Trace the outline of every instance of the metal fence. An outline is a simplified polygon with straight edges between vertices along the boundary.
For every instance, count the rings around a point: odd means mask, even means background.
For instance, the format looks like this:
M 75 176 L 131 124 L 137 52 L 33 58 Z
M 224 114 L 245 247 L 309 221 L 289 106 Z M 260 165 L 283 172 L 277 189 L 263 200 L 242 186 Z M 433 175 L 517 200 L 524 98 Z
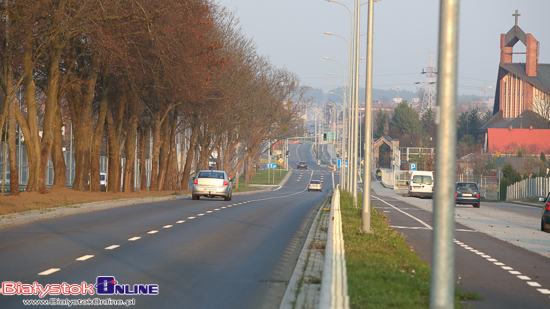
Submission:
M 507 185 L 506 197 L 506 201 L 510 201 L 514 200 L 532 198 L 542 197 L 543 195 L 545 198 L 550 191 L 550 178 L 540 177 L 525 179 L 521 181 L 508 186 Z
M 473 182 L 477 183 L 480 190 L 481 197 L 488 200 L 498 200 L 499 192 L 499 182 L 497 176 L 477 176 L 470 174 L 456 174 L 456 182 Z M 386 169 L 381 169 L 382 173 L 382 182 L 387 186 L 391 187 L 399 193 L 404 193 L 408 192 L 408 186 L 407 184 L 410 180 L 410 175 L 411 171 Z M 437 185 L 437 180 L 433 180 L 436 187 Z
M 19 186 L 21 191 L 25 190 L 28 183 L 29 171 L 29 166 L 26 146 L 16 146 L 16 152 L 18 164 Z M 4 177 L 6 181 L 3 188 L 8 192 L 10 183 L 10 173 L 9 154 L 6 147 L 6 142 L 0 145 L 0 190 Z M 75 163 L 74 152 L 68 152 L 64 151 L 65 162 L 67 166 L 66 171 L 67 182 L 66 184 L 68 188 L 72 188 L 75 176 Z M 48 189 L 52 186 L 54 181 L 54 165 L 50 158 L 47 165 L 46 178 L 46 183 Z M 134 189 L 140 190 L 140 160 L 137 158 L 136 167 L 134 174 Z M 151 177 L 152 163 L 152 159 L 145 159 L 147 186 L 149 188 Z M 108 173 L 108 156 L 100 156 L 100 173 Z M 121 176 L 121 187 L 124 176 L 125 158 L 121 158 L 122 167 Z M 178 156 L 178 160 L 185 160 L 186 156 Z M 177 163 L 181 165 L 182 162 Z

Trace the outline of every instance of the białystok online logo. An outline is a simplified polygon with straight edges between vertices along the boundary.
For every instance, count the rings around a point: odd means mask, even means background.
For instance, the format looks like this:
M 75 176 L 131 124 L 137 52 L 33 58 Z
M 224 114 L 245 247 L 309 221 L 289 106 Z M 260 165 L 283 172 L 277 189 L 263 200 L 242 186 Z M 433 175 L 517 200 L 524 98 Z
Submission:
M 49 284 L 43 285 L 36 282 L 29 284 L 25 284 L 18 282 L 6 281 L 2 282 L 2 295 L 24 295 L 26 296 L 36 295 L 42 298 L 48 295 L 95 295 L 159 295 L 159 286 L 156 284 L 136 284 L 132 285 L 126 284 L 118 284 L 114 276 L 97 276 L 95 285 L 84 282 L 80 284 L 69 284 L 65 283 L 59 284 Z

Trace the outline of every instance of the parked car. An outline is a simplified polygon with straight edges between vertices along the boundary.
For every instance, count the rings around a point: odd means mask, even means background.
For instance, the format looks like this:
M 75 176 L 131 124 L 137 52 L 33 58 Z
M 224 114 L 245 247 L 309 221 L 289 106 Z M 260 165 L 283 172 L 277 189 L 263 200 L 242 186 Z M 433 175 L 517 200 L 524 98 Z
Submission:
M 542 209 L 541 227 L 541 231 L 545 232 L 550 233 L 550 192 L 546 198 L 543 197 L 539 198 L 539 201 L 543 201 L 544 205 Z
M 312 190 L 317 190 L 321 192 L 322 192 L 322 184 L 320 180 L 311 180 L 308 186 L 308 192 Z
M 107 183 L 107 173 L 104 173 L 100 172 L 100 181 L 101 191 L 106 191 Z
M 192 195 L 192 200 L 198 200 L 202 197 L 208 197 L 212 198 L 217 197 L 224 198 L 225 201 L 231 201 L 232 195 L 232 185 L 233 179 L 229 178 L 225 171 L 215 170 L 200 170 L 193 182 Z
M 408 196 L 411 197 L 415 196 L 420 197 L 427 197 L 432 198 L 433 196 L 434 180 L 434 176 L 432 171 L 413 171 L 410 176 L 410 180 L 408 183 L 409 189 Z
M 302 168 L 307 169 L 307 163 L 304 161 L 299 161 L 297 165 L 297 169 L 298 169 Z
M 478 188 L 477 183 L 473 182 L 456 182 L 455 203 L 458 204 L 471 204 L 475 208 L 480 208 L 480 192 Z

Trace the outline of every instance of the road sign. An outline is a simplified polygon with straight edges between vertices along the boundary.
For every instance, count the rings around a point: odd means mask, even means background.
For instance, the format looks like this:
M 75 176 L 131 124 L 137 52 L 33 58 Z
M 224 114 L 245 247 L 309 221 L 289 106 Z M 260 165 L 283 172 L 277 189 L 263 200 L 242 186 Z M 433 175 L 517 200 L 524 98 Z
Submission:
M 276 163 L 267 163 L 267 168 L 275 169 L 277 165 Z
M 281 158 L 277 161 L 279 161 L 279 163 L 283 163 L 285 161 Z
M 321 164 L 321 160 L 318 160 L 318 163 L 316 164 L 320 165 Z
M 341 167 L 342 161 L 343 160 L 339 159 L 337 161 L 337 167 Z
M 409 170 L 417 170 L 417 164 L 415 163 L 410 163 L 410 167 Z

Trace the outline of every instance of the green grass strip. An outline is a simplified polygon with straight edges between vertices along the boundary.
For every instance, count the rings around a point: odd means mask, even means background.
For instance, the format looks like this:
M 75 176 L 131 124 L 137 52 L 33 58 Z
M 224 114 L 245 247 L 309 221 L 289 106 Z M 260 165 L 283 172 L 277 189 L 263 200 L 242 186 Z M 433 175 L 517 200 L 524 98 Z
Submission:
M 402 234 L 396 232 L 387 226 L 387 218 L 375 210 L 371 211 L 371 225 L 372 233 L 361 233 L 362 220 L 361 209 L 353 207 L 353 201 L 348 191 L 342 191 L 341 198 L 342 220 L 348 281 L 348 290 L 351 308 L 429 308 L 430 278 L 430 267 L 419 258 L 407 244 Z M 475 294 L 467 293 L 457 290 L 455 301 L 455 308 L 464 308 L 459 300 L 480 299 Z M 358 196 L 358 201 L 362 201 L 362 197 Z

